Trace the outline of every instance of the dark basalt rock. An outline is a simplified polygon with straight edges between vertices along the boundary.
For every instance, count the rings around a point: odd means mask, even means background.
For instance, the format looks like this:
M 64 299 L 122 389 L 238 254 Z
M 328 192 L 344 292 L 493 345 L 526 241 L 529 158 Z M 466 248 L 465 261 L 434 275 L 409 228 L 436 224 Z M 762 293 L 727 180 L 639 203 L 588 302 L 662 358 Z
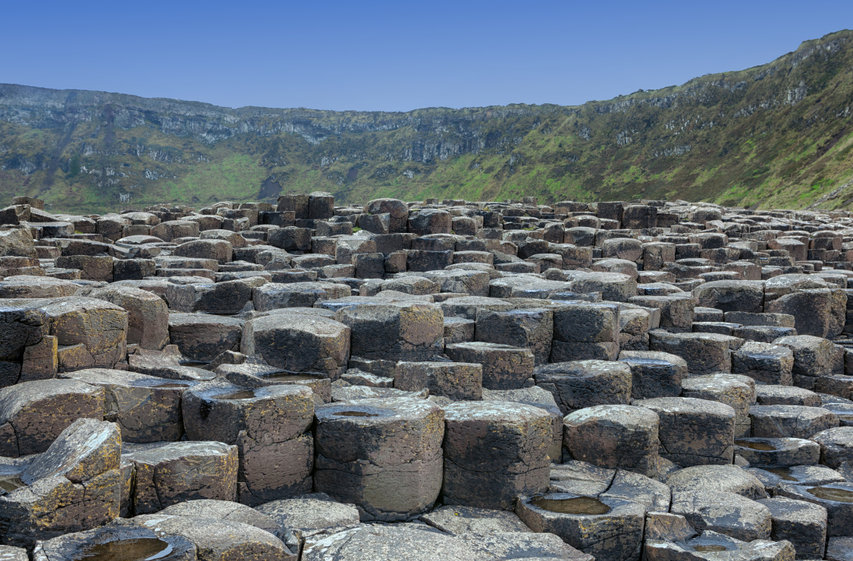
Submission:
M 309 560 L 422 559 L 733 560 L 843 559 L 851 534 L 853 386 L 853 311 L 848 311 L 847 284 L 853 276 L 853 216 L 843 213 L 760 211 L 661 201 L 575 203 L 429 201 L 409 204 L 391 198 L 336 208 L 332 195 L 319 193 L 283 195 L 277 204 L 220 202 L 203 209 L 163 206 L 96 217 L 50 215 L 37 200 L 22 198 L 0 212 L 0 542 L 30 548 L 33 559 L 297 559 Z M 23 551 L 0 546 L 0 558 L 19 559 Z

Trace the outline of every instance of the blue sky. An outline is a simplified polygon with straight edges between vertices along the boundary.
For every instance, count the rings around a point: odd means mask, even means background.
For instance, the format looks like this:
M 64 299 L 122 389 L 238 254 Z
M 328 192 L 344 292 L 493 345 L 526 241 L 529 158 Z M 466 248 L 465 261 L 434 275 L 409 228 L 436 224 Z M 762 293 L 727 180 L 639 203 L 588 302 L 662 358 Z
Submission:
M 853 26 L 853 4 L 850 0 L 660 1 L 535 1 L 519 2 L 467 0 L 394 1 L 232 2 L 186 0 L 131 2 L 0 0 L 0 82 L 59 88 L 90 89 L 203 101 L 226 106 L 257 106 L 400 111 L 433 106 L 463 107 L 516 103 L 554 103 L 571 105 L 684 82 L 697 75 L 757 66 L 796 48 L 802 41 Z

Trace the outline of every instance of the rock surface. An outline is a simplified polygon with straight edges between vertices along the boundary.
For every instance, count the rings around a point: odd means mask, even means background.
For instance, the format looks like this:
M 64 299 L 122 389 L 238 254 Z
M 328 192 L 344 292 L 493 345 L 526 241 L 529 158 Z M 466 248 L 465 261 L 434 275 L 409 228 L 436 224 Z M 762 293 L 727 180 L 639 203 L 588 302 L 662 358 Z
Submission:
M 1 211 L 0 315 L 0 558 L 45 560 L 89 558 L 137 538 L 144 547 L 173 547 L 162 559 L 413 560 L 739 560 L 844 559 L 853 533 L 853 335 L 846 295 L 853 272 L 853 217 L 846 214 L 768 212 L 664 201 L 579 203 L 429 201 L 417 204 L 382 198 L 360 206 L 335 206 L 331 194 L 284 194 L 278 204 L 221 202 L 201 210 L 164 206 L 95 218 L 51 215 L 29 198 Z

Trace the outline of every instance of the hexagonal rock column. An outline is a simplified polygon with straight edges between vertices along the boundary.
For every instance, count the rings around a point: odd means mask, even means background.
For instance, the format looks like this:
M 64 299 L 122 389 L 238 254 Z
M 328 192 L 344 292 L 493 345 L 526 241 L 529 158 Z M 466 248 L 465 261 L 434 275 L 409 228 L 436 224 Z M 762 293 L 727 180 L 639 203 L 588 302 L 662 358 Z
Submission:
M 408 231 L 422 236 L 430 234 L 451 233 L 452 217 L 450 213 L 442 209 L 428 208 L 422 209 L 413 214 L 410 214 L 408 220 Z
M 558 304 L 553 310 L 554 324 L 553 341 L 551 347 L 550 362 L 558 362 L 591 359 L 607 360 L 615 358 L 619 348 L 619 307 L 613 304 L 586 302 L 572 302 Z
M 124 308 L 128 313 L 128 320 L 127 343 L 136 344 L 147 349 L 162 349 L 169 341 L 169 311 L 166 302 L 155 294 L 144 289 L 128 286 L 108 286 L 93 291 L 89 296 L 110 302 Z
M 405 232 L 408 218 L 408 205 L 399 199 L 381 198 L 369 201 L 364 207 L 364 212 L 371 214 L 387 214 L 389 217 L 389 232 L 394 233 Z
M 659 437 L 661 445 L 661 456 L 683 466 L 690 466 L 700 464 L 729 464 L 733 461 L 735 421 L 735 412 L 733 408 L 722 403 L 700 399 L 680 397 L 662 397 L 635 401 L 634 405 L 649 408 L 657 413 L 660 420 Z
M 627 302 L 632 297 L 637 295 L 637 281 L 629 275 L 618 273 L 602 272 L 568 271 L 567 275 L 570 285 L 570 290 L 574 292 L 585 293 L 602 292 L 602 300 L 621 302 Z
M 486 401 L 507 401 L 521 403 L 538 407 L 548 412 L 552 420 L 552 440 L 548 450 L 549 457 L 555 462 L 560 462 L 562 457 L 563 423 L 563 415 L 550 392 L 537 386 L 533 386 L 512 390 L 484 390 L 482 399 Z
M 757 501 L 771 511 L 772 525 L 771 538 L 778 541 L 787 540 L 794 545 L 798 558 L 813 559 L 823 559 L 827 535 L 827 510 L 819 505 L 805 501 L 790 499 L 782 496 L 765 499 Z
M 50 301 L 41 308 L 46 317 L 46 322 L 50 328 L 50 334 L 56 336 L 60 347 L 67 346 L 69 349 L 59 349 L 59 371 L 76 369 L 80 367 L 102 367 L 111 368 L 125 358 L 128 326 L 128 313 L 121 307 L 103 300 L 91 298 L 70 297 Z M 63 360 L 65 354 L 74 354 L 77 360 Z
M 732 280 L 720 280 L 703 283 L 694 289 L 693 294 L 697 301 L 699 306 L 719 309 L 725 312 L 735 311 L 750 312 L 763 312 L 764 292 L 764 281 Z
M 767 281 L 767 300 L 765 304 L 765 311 L 775 313 L 786 313 L 794 316 L 797 332 L 804 335 L 811 335 L 830 338 L 838 336 L 843 329 L 845 322 L 847 296 L 845 292 L 837 287 L 829 288 L 829 284 L 820 279 L 816 279 L 813 275 L 804 275 L 807 285 L 824 286 L 820 288 L 806 288 L 795 290 L 771 300 L 771 283 L 775 282 L 779 277 L 775 277 Z
M 26 376 L 22 378 L 22 360 L 24 356 L 30 349 L 42 351 L 39 355 L 44 355 L 44 344 L 49 332 L 49 328 L 44 314 L 38 307 L 49 300 L 35 299 L 25 299 L 3 299 L 3 307 L 0 311 L 0 322 L 3 326 L 3 336 L 0 342 L 0 387 L 10 386 L 20 381 L 36 378 L 54 377 L 58 365 L 54 363 L 57 357 L 51 357 L 50 371 L 31 377 Z M 55 339 L 50 345 L 52 350 L 56 344 Z
M 689 332 L 693 324 L 695 303 L 693 297 L 688 293 L 677 293 L 658 295 L 644 295 L 632 297 L 629 302 L 642 306 L 658 310 L 660 315 L 660 326 L 674 332 Z
M 665 484 L 659 481 L 632 471 L 617 470 L 609 487 L 599 498 L 610 497 L 639 503 L 645 506 L 648 511 L 668 512 L 670 506 L 671 498 L 670 488 Z M 566 482 L 565 478 L 562 483 Z
M 820 445 L 820 450 L 821 462 L 833 468 L 838 469 L 843 463 L 848 462 L 853 464 L 853 426 L 840 426 L 842 427 L 831 428 L 820 432 L 810 437 L 814 441 Z
M 0 539 L 11 545 L 32 546 L 35 540 L 46 539 L 63 534 L 92 528 L 110 521 L 119 515 L 122 481 L 119 465 L 122 444 L 118 428 L 112 423 L 91 419 L 79 419 L 62 431 L 47 451 L 31 460 L 20 475 L 21 487 L 0 495 Z
M 237 488 L 238 458 L 237 447 L 219 442 L 203 441 L 125 445 L 121 460 L 133 463 L 135 484 L 131 498 L 133 513 L 140 514 L 155 512 L 173 504 L 193 499 L 205 498 L 235 501 Z
M 660 313 L 656 310 L 632 305 L 630 306 L 624 305 L 619 311 L 619 349 L 629 351 L 649 351 L 649 330 L 657 327 L 660 320 Z
M 169 315 L 168 324 L 170 342 L 178 347 L 182 355 L 192 360 L 202 362 L 209 362 L 222 352 L 239 350 L 244 322 L 238 318 L 198 313 L 186 313 L 174 312 Z
M 794 363 L 794 358 L 792 350 L 782 345 L 752 341 L 748 341 L 732 353 L 732 372 L 749 376 L 758 382 L 768 384 L 789 385 L 793 384 L 792 370 Z
M 475 331 L 475 339 L 479 341 L 497 343 L 524 348 L 529 348 L 534 355 L 535 364 L 547 363 L 550 357 L 553 329 L 553 311 L 544 309 L 520 309 L 505 311 L 482 311 L 477 313 Z
M 75 380 L 62 380 L 53 379 L 25 382 L 0 390 L 0 455 L 15 457 L 44 452 L 63 430 L 79 418 L 88 418 L 103 419 L 105 393 L 103 388 L 91 385 Z
M 483 368 L 481 364 L 474 363 L 430 361 L 426 362 L 408 362 L 402 361 L 397 363 L 394 373 L 394 387 L 400 389 L 408 391 L 419 391 L 425 388 L 429 389 L 430 395 L 436 395 L 445 396 L 455 400 L 470 399 L 474 400 L 481 399 L 483 387 L 482 379 L 483 373 Z
M 152 227 L 151 231 L 151 235 L 159 238 L 165 241 L 170 241 L 174 239 L 185 237 L 198 237 L 200 230 L 199 223 L 187 220 L 172 220 L 164 221 Z
M 204 259 L 212 259 L 222 263 L 226 263 L 232 260 L 233 249 L 232 244 L 225 240 L 203 239 L 197 239 L 182 243 L 173 249 L 172 254 L 176 256 Z
M 827 533 L 829 537 L 850 535 L 850 528 L 853 528 L 853 483 L 845 482 L 805 485 L 783 484 L 778 487 L 777 495 L 818 504 L 827 510 Z
M 754 474 L 735 465 L 696 465 L 674 471 L 667 476 L 666 481 L 674 493 L 690 493 L 711 495 L 718 492 L 732 492 L 753 499 L 767 498 L 767 494 L 761 481 Z
M 794 359 L 792 371 L 794 384 L 807 389 L 813 389 L 816 379 L 822 376 L 830 376 L 844 373 L 844 348 L 824 338 L 808 335 L 798 335 L 781 337 L 772 342 L 776 345 L 780 345 L 791 349 Z
M 713 333 L 671 333 L 659 329 L 650 331 L 650 350 L 667 352 L 681 357 L 687 362 L 689 373 L 694 374 L 704 374 L 716 372 L 731 372 L 731 351 L 738 349 L 744 340 L 735 337 Z
M 720 373 L 686 378 L 682 383 L 682 396 L 721 402 L 730 406 L 735 410 L 735 437 L 749 436 L 751 428 L 751 420 L 749 414 L 750 407 L 755 403 L 755 382 L 747 376 Z
M 113 271 L 114 257 L 107 255 L 87 255 L 77 254 L 75 255 L 63 255 L 56 258 L 55 263 L 56 267 L 63 269 L 75 269 L 79 270 L 79 278 L 92 281 L 113 282 Z
M 813 465 L 819 463 L 820 457 L 820 447 L 815 441 L 797 438 L 758 438 L 741 438 L 735 440 L 735 453 L 749 462 L 751 466 L 784 467 L 806 465 Z
M 267 283 L 261 286 L 254 288 L 253 293 L 254 306 L 257 311 L 265 311 L 282 308 L 303 307 L 312 307 L 316 301 L 321 299 L 326 300 L 351 296 L 351 290 L 349 286 L 341 283 L 325 282 L 317 282 L 275 283 Z
M 351 342 L 353 356 L 372 359 L 418 360 L 432 360 L 443 351 L 443 311 L 438 305 L 427 303 L 395 303 L 383 304 L 370 302 L 346 307 L 338 311 L 337 319 L 352 329 Z
M 218 381 L 200 384 L 185 393 L 182 405 L 184 422 L 189 440 L 213 440 L 236 445 L 239 451 L 238 496 L 240 502 L 253 505 L 271 500 L 294 496 L 310 491 L 312 487 L 311 475 L 313 464 L 314 447 L 310 430 L 314 414 L 313 394 L 309 387 L 297 385 L 275 385 L 249 389 Z
M 465 269 L 431 271 L 422 273 L 425 277 L 438 284 L 440 288 L 440 292 L 452 292 L 470 295 L 477 297 L 488 297 L 490 276 L 489 272 L 489 267 L 485 267 L 485 270 Z M 445 311 L 446 316 L 451 315 Z
M 626 561 L 638 561 L 640 557 L 646 508 L 638 503 L 611 497 L 601 497 L 597 498 L 566 493 L 549 493 L 518 500 L 515 513 L 534 531 L 555 533 L 570 545 L 601 560 Z
M 838 426 L 839 420 L 836 414 L 825 408 L 791 405 L 757 405 L 750 408 L 749 414 L 752 424 L 752 435 L 756 437 L 775 438 L 793 437 L 798 438 L 808 438 L 821 431 Z
M 281 311 L 247 321 L 245 325 L 241 343 L 241 352 L 251 356 L 257 354 L 268 363 L 295 372 L 322 372 L 335 380 L 345 369 L 350 355 L 350 328 L 342 323 L 325 317 Z
M 766 493 L 761 481 L 748 472 L 734 465 L 698 465 L 675 471 L 668 477 L 667 482 L 672 488 L 672 503 L 671 512 L 685 516 L 694 528 L 700 531 L 709 530 L 721 532 L 741 540 L 769 539 L 771 530 L 771 515 L 769 510 L 753 499 L 766 498 Z
M 511 402 L 490 401 L 486 402 L 456 402 L 445 407 L 446 433 L 444 444 L 444 479 L 442 493 L 444 503 L 503 509 L 511 508 L 518 495 L 542 492 L 548 487 L 550 459 L 547 452 L 552 438 L 551 418 L 547 411 L 534 406 Z
M 143 515 L 129 521 L 153 528 L 159 533 L 169 527 L 196 543 L 201 558 L 229 559 L 298 561 L 299 540 L 290 528 L 250 507 L 229 501 L 209 499 L 198 499 L 175 504 L 154 515 Z M 162 528 L 157 524 L 160 520 L 165 522 Z M 174 523 L 183 518 L 181 524 Z
M 123 442 L 138 442 L 178 441 L 184 433 L 181 411 L 181 394 L 191 386 L 191 382 L 180 382 L 128 371 L 109 369 L 86 369 L 64 374 L 65 377 L 96 386 L 102 386 L 105 391 L 105 407 L 104 418 L 117 423 L 121 430 Z
M 408 519 L 429 509 L 435 501 L 441 489 L 442 465 L 441 445 L 444 434 L 444 415 L 441 409 L 427 401 L 411 398 L 371 398 L 327 405 L 316 409 L 315 445 L 317 449 L 315 477 L 315 490 L 327 493 L 338 500 L 356 504 L 363 518 L 388 521 Z
M 467 342 L 447 345 L 445 352 L 453 361 L 471 363 L 480 363 L 482 367 L 482 387 L 489 389 L 517 389 L 523 387 L 533 375 L 534 369 L 534 357 L 531 351 L 527 349 L 494 343 L 478 342 Z
M 630 368 L 632 378 L 631 393 L 632 399 L 639 399 L 659 397 L 672 397 L 680 395 L 682 382 L 688 373 L 686 361 L 681 357 L 668 353 L 652 351 L 622 351 L 619 355 L 619 361 L 627 364 Z
M 15 275 L 4 278 L 0 283 L 0 298 L 5 299 L 28 298 L 49 298 L 73 296 L 80 289 L 80 285 L 68 280 L 45 276 L 29 275 Z
M 623 362 L 616 362 L 596 360 L 584 360 L 550 364 L 538 367 L 535 372 L 536 385 L 550 391 L 564 415 L 572 411 L 595 405 L 616 404 L 629 404 L 631 397 L 631 368 Z
M 658 475 L 659 465 L 658 415 L 650 409 L 628 405 L 600 405 L 577 410 L 564 417 L 564 435 L 563 442 L 566 453 L 573 459 L 592 463 L 599 466 L 609 468 L 619 468 L 637 472 L 653 477 Z

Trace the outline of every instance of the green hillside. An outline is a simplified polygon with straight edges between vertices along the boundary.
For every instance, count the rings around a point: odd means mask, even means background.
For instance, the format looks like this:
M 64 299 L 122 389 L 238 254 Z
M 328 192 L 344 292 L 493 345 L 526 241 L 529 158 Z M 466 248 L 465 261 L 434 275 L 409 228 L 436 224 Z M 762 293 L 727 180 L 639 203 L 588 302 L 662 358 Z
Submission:
M 853 31 L 842 31 L 802 44 L 799 49 L 763 66 L 697 78 L 683 85 L 632 94 L 572 107 L 520 105 L 461 109 L 432 108 L 403 113 L 322 111 L 305 109 L 223 108 L 200 103 L 95 92 L 0 85 L 0 201 L 21 194 L 42 197 L 54 211 L 98 212 L 163 203 L 205 204 L 221 200 L 274 200 L 280 192 L 330 190 L 341 202 L 361 202 L 384 195 L 413 200 L 429 197 L 501 200 L 536 194 L 541 201 L 655 198 L 703 200 L 738 206 L 847 208 L 853 201 L 853 128 L 850 114 L 853 103 Z

